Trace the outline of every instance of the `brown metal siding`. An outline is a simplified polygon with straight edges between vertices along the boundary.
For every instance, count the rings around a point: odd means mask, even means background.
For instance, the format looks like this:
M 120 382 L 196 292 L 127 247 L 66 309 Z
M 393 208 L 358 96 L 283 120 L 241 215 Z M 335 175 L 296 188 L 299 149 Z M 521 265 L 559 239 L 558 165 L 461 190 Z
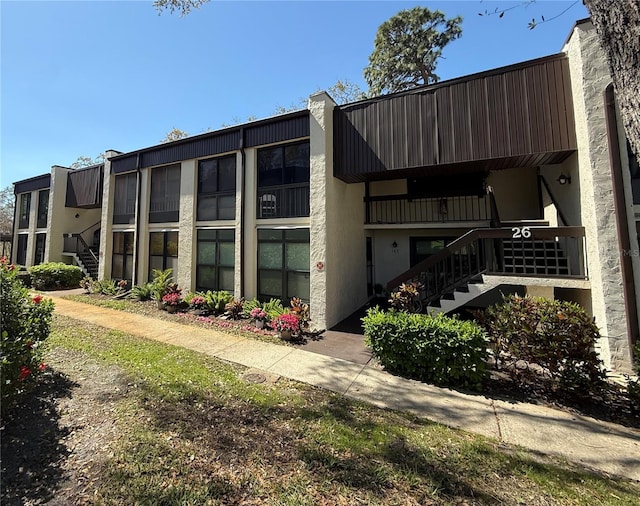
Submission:
M 308 110 L 236 127 L 175 142 L 164 144 L 114 157 L 111 160 L 111 173 L 115 174 L 136 170 L 137 159 L 140 155 L 140 168 L 144 168 L 214 155 L 239 150 L 242 146 L 243 129 L 245 138 L 245 147 L 252 147 L 308 137 L 310 128 Z
M 246 147 L 252 147 L 301 138 L 309 136 L 309 114 L 303 116 L 285 119 L 253 127 L 250 126 L 246 128 Z
M 562 54 L 416 90 L 343 107 L 334 112 L 335 175 L 347 181 L 367 180 L 380 171 L 402 170 L 474 162 L 479 168 L 498 167 L 513 167 L 515 163 L 540 163 L 563 159 L 576 149 L 575 131 L 569 77 L 568 61 Z
M 22 193 L 30 192 L 32 191 L 50 188 L 51 182 L 51 174 L 45 174 L 39 176 L 19 181 L 14 183 L 14 192 L 16 195 Z

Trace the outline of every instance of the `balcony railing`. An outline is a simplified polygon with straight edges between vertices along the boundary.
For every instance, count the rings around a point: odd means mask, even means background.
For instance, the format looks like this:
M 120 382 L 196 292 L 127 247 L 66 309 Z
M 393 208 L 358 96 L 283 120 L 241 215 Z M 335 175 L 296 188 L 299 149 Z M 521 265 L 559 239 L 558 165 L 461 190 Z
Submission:
M 413 197 L 406 195 L 365 197 L 366 213 L 365 224 L 399 224 L 422 223 L 447 223 L 481 221 L 487 221 L 491 219 L 491 209 L 490 200 L 487 195 L 477 196 L 457 196 L 437 198 Z
M 257 195 L 257 209 L 256 216 L 258 219 L 279 218 L 304 217 L 309 216 L 310 210 L 309 202 L 310 196 L 310 192 L 309 183 L 302 183 L 268 187 L 259 189 Z

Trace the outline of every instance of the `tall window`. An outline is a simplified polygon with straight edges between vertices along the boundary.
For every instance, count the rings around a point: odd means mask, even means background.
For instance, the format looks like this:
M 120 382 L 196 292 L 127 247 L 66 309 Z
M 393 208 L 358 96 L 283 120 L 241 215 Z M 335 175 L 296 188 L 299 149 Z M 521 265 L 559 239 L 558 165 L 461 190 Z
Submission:
M 137 173 L 129 173 L 127 174 L 119 175 L 115 177 L 114 203 L 114 209 L 113 224 L 133 224 L 135 221 L 137 186 Z
M 18 237 L 18 241 L 16 255 L 16 263 L 22 266 L 26 265 L 26 254 L 28 238 L 28 234 L 19 234 Z
M 310 238 L 309 229 L 295 229 L 285 230 L 266 229 L 258 231 L 258 295 L 261 300 L 267 300 L 271 298 L 279 298 L 284 301 L 288 301 L 292 297 L 296 296 L 306 301 L 310 300 Z
M 31 198 L 31 193 L 25 193 L 20 195 L 19 210 L 20 211 L 19 218 L 19 229 L 25 229 L 29 227 L 30 208 Z
M 44 262 L 45 254 L 46 237 L 46 233 L 40 233 L 36 234 L 34 258 L 34 265 L 40 264 Z
M 309 216 L 309 196 L 310 160 L 309 141 L 299 143 L 260 149 L 258 153 L 258 187 L 257 218 L 280 218 Z
M 150 232 L 149 260 L 149 279 L 153 279 L 153 269 L 165 270 L 172 267 L 174 278 L 177 274 L 178 264 L 178 231 L 169 231 L 167 232 Z
M 133 263 L 134 241 L 134 232 L 114 232 L 113 235 L 112 273 L 111 277 L 114 279 L 121 279 L 132 280 L 133 276 Z
M 174 222 L 179 221 L 180 185 L 180 164 L 157 168 L 151 170 L 151 194 L 150 199 L 149 222 L 153 223 Z
M 47 226 L 48 215 L 49 193 L 49 189 L 43 190 L 38 193 L 37 228 L 46 228 Z
M 200 161 L 198 165 L 198 189 L 197 220 L 201 221 L 216 220 L 231 220 L 235 218 L 236 167 L 236 157 L 233 155 L 228 157 L 209 159 Z
M 224 290 L 233 293 L 234 289 L 235 230 L 198 230 L 197 237 L 197 255 L 196 290 Z

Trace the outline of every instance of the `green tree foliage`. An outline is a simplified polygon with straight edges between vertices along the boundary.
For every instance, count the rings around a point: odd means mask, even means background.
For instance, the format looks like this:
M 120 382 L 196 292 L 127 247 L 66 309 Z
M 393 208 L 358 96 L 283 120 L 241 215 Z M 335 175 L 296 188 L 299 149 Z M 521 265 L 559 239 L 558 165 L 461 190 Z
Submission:
M 370 88 L 369 94 L 376 95 L 384 93 L 402 91 L 423 84 L 433 83 L 439 79 L 435 72 L 435 68 L 445 46 L 450 42 L 460 37 L 462 32 L 460 16 L 447 19 L 441 11 L 432 11 L 427 8 L 416 7 L 408 10 L 403 10 L 383 23 L 378 29 L 374 43 L 374 50 L 369 57 L 369 64 L 364 70 L 364 76 Z
M 0 234 L 11 234 L 14 214 L 14 207 L 15 199 L 12 186 L 11 185 L 0 190 Z

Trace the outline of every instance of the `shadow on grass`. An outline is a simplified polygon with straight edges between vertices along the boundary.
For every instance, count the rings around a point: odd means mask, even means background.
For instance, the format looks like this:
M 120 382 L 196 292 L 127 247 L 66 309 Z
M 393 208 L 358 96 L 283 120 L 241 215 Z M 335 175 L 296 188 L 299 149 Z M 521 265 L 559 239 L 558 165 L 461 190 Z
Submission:
M 148 400 L 145 406 L 153 430 L 179 435 L 180 444 L 174 439 L 174 449 L 185 443 L 185 449 L 197 447 L 201 456 L 188 463 L 189 481 L 204 489 L 207 483 L 218 483 L 205 493 L 207 497 L 230 502 L 241 493 L 249 497 L 266 493 L 253 489 L 251 484 L 230 476 L 218 467 L 212 472 L 211 461 L 225 469 L 239 469 L 250 474 L 260 474 L 287 487 L 286 476 L 304 474 L 319 494 L 327 493 L 327 483 L 359 498 L 363 492 L 374 502 L 396 493 L 407 493 L 421 500 L 472 500 L 481 504 L 513 501 L 517 492 L 507 487 L 495 487 L 495 478 L 528 482 L 525 471 L 539 477 L 541 482 L 554 482 L 562 490 L 583 486 L 586 481 L 603 481 L 603 476 L 567 465 L 539 462 L 527 454 L 518 454 L 493 442 L 464 435 L 457 438 L 435 423 L 407 414 L 383 410 L 373 416 L 363 404 L 313 389 L 303 394 L 307 398 L 304 406 L 283 404 L 267 408 L 245 401 L 228 399 L 223 403 L 204 394 L 172 402 Z M 166 490 L 142 489 L 145 501 L 165 498 Z M 410 441 L 412 431 L 431 431 L 425 433 L 428 444 L 418 446 Z M 531 493 L 552 496 L 555 490 L 535 485 L 522 485 Z M 631 491 L 624 483 L 609 481 L 609 485 L 623 494 Z M 128 497 L 133 500 L 143 497 Z
M 57 371 L 48 371 L 41 376 L 36 388 L 24 397 L 21 403 L 13 407 L 2 421 L 1 458 L 2 504 L 8 506 L 45 502 L 53 497 L 63 477 L 60 463 L 69 453 L 64 441 L 70 430 L 60 426 L 60 415 L 55 400 L 66 397 L 70 397 L 72 390 L 79 386 Z

